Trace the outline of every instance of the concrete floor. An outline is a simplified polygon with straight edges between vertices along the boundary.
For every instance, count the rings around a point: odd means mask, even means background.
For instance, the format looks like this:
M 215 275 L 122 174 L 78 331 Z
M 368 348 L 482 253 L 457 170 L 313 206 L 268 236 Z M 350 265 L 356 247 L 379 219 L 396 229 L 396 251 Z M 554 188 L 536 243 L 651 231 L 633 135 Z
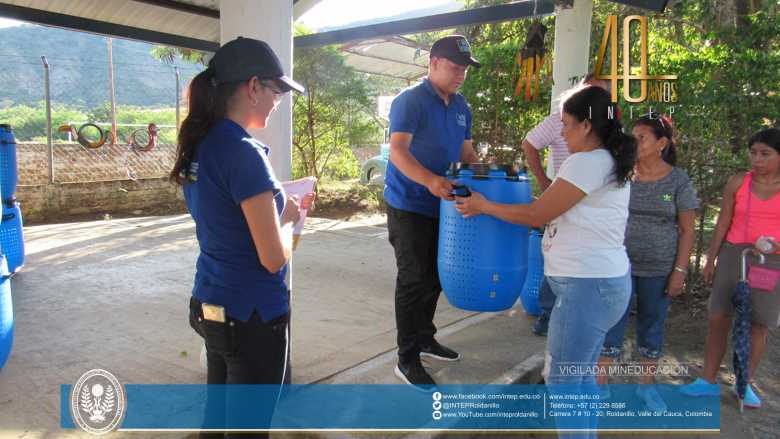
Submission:
M 10 359 L 0 374 L 0 438 L 90 438 L 85 431 L 60 429 L 60 384 L 73 384 L 87 371 L 100 368 L 111 372 L 122 384 L 204 384 L 205 374 L 198 361 L 203 340 L 188 326 L 188 305 L 198 252 L 193 223 L 189 215 L 29 227 L 24 230 L 27 254 L 24 268 L 12 280 L 15 320 L 15 340 Z M 395 261 L 385 228 L 310 218 L 293 258 L 293 284 L 292 357 L 293 383 L 400 383 L 392 374 L 395 363 L 395 326 L 393 312 Z M 510 382 L 536 367 L 545 340 L 529 333 L 535 318 L 523 312 L 520 306 L 501 313 L 476 313 L 455 309 L 442 297 L 436 317 L 440 340 L 463 353 L 460 363 L 432 364 L 431 373 L 442 384 Z M 181 437 L 174 434 L 137 434 L 115 432 L 104 437 Z

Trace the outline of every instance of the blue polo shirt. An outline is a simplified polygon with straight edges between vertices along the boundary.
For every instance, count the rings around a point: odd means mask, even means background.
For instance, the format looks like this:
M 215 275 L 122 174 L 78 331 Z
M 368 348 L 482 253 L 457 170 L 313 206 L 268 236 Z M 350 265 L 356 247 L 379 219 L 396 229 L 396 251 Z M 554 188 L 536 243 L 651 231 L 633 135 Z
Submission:
M 390 111 L 390 133 L 401 132 L 413 134 L 409 150 L 422 166 L 434 174 L 444 176 L 450 162 L 459 162 L 463 142 L 471 139 L 472 114 L 464 97 L 457 93 L 450 96 L 449 106 L 436 92 L 425 77 L 422 83 L 405 89 L 393 100 Z M 389 159 L 386 174 L 384 195 L 388 203 L 395 208 L 410 211 L 438 219 L 440 199 L 435 196 L 424 186 L 413 181 L 407 177 Z
M 183 189 L 187 205 L 196 225 L 196 233 L 200 248 L 193 294 L 200 302 L 224 306 L 228 316 L 246 322 L 256 308 L 265 323 L 288 311 L 288 290 L 285 282 L 286 266 L 277 273 L 270 273 L 260 262 L 257 250 L 240 203 L 249 198 L 267 191 L 273 191 L 278 214 L 283 211 L 286 199 L 282 186 L 276 179 L 267 156 L 268 148 L 253 138 L 238 123 L 226 118 L 215 124 L 198 146 L 191 170 L 192 179 L 186 182 Z

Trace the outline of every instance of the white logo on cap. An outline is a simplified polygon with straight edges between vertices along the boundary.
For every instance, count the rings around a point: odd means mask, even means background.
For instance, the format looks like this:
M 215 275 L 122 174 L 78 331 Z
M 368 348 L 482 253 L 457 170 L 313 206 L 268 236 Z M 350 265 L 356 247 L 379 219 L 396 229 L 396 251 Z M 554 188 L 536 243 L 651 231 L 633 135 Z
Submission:
M 112 374 L 104 370 L 97 369 L 84 373 L 72 390 L 70 400 L 71 413 L 76 423 L 84 430 L 95 435 L 105 434 L 117 428 L 121 423 L 125 409 L 125 399 L 122 386 Z
M 468 42 L 464 39 L 457 41 L 460 49 L 463 52 L 470 52 L 470 47 Z

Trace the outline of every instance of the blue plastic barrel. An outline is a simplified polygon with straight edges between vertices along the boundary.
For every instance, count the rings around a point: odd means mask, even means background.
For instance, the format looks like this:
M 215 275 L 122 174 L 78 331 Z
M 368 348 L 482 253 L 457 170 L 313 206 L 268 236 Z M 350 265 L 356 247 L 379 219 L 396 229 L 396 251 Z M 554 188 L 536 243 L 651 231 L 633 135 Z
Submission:
M 471 311 L 491 312 L 509 309 L 515 304 L 521 292 L 527 272 L 529 227 L 511 224 L 489 215 L 480 215 L 466 219 L 454 208 L 454 202 L 442 200 L 440 206 L 440 223 L 438 257 L 438 270 L 442 288 L 447 299 L 455 307 Z M 452 162 L 447 173 L 448 178 L 484 195 L 488 200 L 506 203 L 531 203 L 531 187 L 524 166 L 458 163 Z
M 12 126 L 7 124 L 2 124 L 0 127 L 0 200 L 5 201 L 12 200 L 15 196 L 18 181 L 17 158 L 16 143 L 13 131 Z
M 0 255 L 0 370 L 4 367 L 12 349 L 14 330 L 14 322 L 11 289 L 11 284 L 6 259 L 1 253 Z
M 24 263 L 25 251 L 23 233 L 23 227 L 20 206 L 20 202 L 10 201 L 3 202 L 5 214 L 2 215 L 2 222 L 0 222 L 0 250 L 5 256 L 7 260 L 7 268 L 12 273 L 18 271 Z
M 528 273 L 520 296 L 521 302 L 526 312 L 538 316 L 540 312 L 540 308 L 538 304 L 538 294 L 540 285 L 544 277 L 544 261 L 542 253 L 542 241 L 544 233 L 544 227 L 540 228 L 532 228 L 529 238 L 528 249 Z

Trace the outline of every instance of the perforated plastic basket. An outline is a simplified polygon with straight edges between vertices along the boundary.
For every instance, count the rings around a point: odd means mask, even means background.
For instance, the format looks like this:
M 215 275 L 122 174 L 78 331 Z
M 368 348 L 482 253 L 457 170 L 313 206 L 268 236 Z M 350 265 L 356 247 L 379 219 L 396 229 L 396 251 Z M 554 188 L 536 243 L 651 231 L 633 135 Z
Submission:
M 442 200 L 440 207 L 440 223 L 438 257 L 438 268 L 440 280 L 445 296 L 453 306 L 470 311 L 501 311 L 512 307 L 519 297 L 526 277 L 528 260 L 528 227 L 508 223 L 488 215 L 481 215 L 466 219 L 454 208 L 454 202 Z M 506 203 L 531 203 L 531 189 L 524 166 L 451 163 L 448 178 L 484 195 L 488 200 Z
M 0 255 L 0 370 L 4 367 L 12 349 L 14 334 L 14 318 L 12 302 L 11 285 L 11 281 L 8 277 L 8 270 L 6 262 L 6 258 Z
M 4 211 L 5 212 L 0 223 L 0 252 L 6 256 L 9 271 L 13 273 L 17 271 L 21 268 L 24 262 L 25 253 L 23 233 L 23 227 L 20 206 L 19 202 L 5 202 Z
M 538 294 L 540 285 L 544 277 L 544 262 L 541 245 L 544 232 L 544 228 L 538 229 L 534 228 L 531 232 L 529 237 L 528 252 L 528 273 L 520 296 L 521 302 L 526 312 L 538 316 L 540 312 L 540 308 L 538 304 Z
M 9 201 L 14 198 L 18 181 L 17 159 L 16 142 L 11 125 L 0 125 L 0 199 L 3 201 Z

